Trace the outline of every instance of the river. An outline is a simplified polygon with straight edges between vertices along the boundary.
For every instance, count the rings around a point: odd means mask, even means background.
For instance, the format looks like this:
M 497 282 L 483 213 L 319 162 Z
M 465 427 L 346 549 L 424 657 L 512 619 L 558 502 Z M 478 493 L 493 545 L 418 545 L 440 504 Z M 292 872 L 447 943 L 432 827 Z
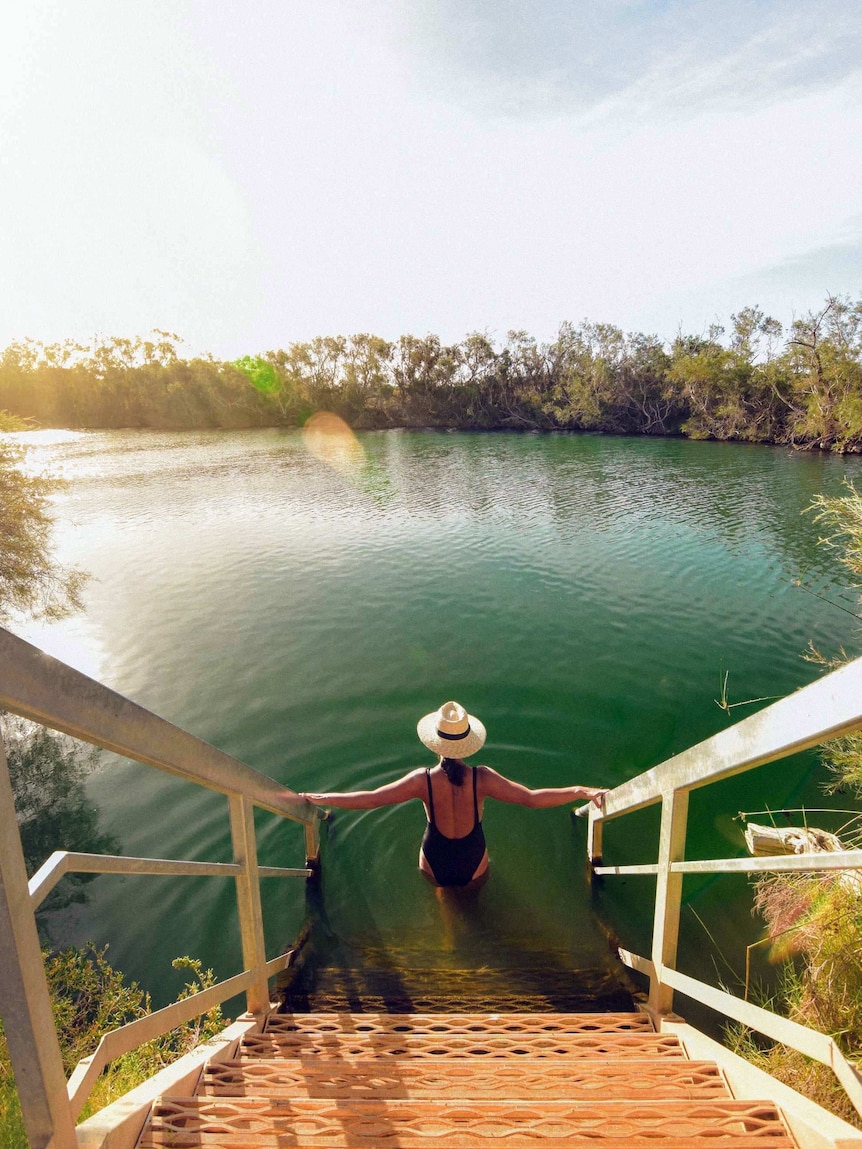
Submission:
M 432 760 L 415 737 L 416 720 L 451 697 L 484 720 L 489 741 L 478 759 L 529 785 L 615 785 L 766 704 L 718 707 L 725 672 L 730 704 L 785 695 L 819 674 L 801 655 L 810 639 L 827 652 L 859 653 L 858 623 L 835 605 L 855 606 L 834 553 L 817 544 L 818 526 L 803 512 L 817 492 L 840 493 L 842 478 L 860 476 L 860 460 L 755 446 L 604 436 L 371 431 L 326 448 L 291 430 L 228 433 L 38 432 L 18 436 L 31 443 L 30 465 L 63 474 L 70 482 L 54 503 L 59 554 L 91 572 L 84 612 L 62 623 L 27 628 L 30 639 L 163 716 L 297 790 L 372 787 Z M 494 871 L 474 916 L 443 930 L 438 900 L 415 868 L 423 811 L 416 803 L 376 811 L 336 814 L 325 843 L 323 892 L 329 929 L 347 945 L 391 953 L 409 964 L 523 966 L 541 954 L 587 966 L 605 946 L 607 928 L 644 952 L 652 879 L 609 879 L 593 900 L 584 873 L 584 829 L 565 808 L 539 812 L 487 803 L 485 821 Z M 58 924 L 63 941 L 109 943 L 109 958 L 162 1002 L 182 983 L 169 959 L 187 952 L 224 977 L 241 968 L 232 883 L 218 879 L 100 877 L 88 886 L 88 904 L 65 911 Z M 231 857 L 225 798 L 142 766 L 105 755 L 87 785 L 103 824 L 131 855 L 221 860 Z M 689 857 L 743 853 L 737 811 L 815 803 L 823 771 L 810 754 L 698 793 L 692 798 Z M 745 878 L 687 879 L 680 968 L 715 979 L 725 960 L 740 970 L 746 944 L 758 937 Z M 302 881 L 269 879 L 263 885 L 269 956 L 295 935 L 306 911 Z M 655 860 L 654 810 L 608 827 L 614 861 Z M 262 864 L 301 864 L 302 829 L 261 814 L 258 827 Z

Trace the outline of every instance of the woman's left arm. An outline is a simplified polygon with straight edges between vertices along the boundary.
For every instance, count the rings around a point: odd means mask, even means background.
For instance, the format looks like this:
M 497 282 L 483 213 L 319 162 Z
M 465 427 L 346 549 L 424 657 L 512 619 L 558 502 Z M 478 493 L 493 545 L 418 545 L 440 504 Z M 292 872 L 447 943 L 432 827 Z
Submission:
M 422 784 L 425 770 L 418 768 L 397 781 L 383 785 L 373 790 L 364 790 L 349 792 L 303 793 L 299 795 L 318 805 L 326 805 L 349 809 L 371 809 L 400 803 L 416 798 L 423 798 Z
M 602 809 L 607 789 L 597 787 L 577 786 L 532 789 L 506 778 L 488 766 L 476 767 L 481 773 L 483 796 L 531 808 L 548 808 L 572 803 L 585 799 L 592 802 L 598 809 Z

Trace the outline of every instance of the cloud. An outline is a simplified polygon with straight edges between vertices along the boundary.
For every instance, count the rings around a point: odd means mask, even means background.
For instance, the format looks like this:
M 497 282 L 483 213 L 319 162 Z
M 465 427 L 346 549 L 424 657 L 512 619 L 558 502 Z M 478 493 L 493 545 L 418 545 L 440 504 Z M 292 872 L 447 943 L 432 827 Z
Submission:
M 541 5 L 525 0 L 440 0 L 432 5 L 409 4 L 406 14 L 408 40 L 418 59 L 420 81 L 442 96 L 482 114 L 542 116 L 586 110 L 626 95 L 636 112 L 670 105 L 684 111 L 697 111 L 705 105 L 732 107 L 750 106 L 834 83 L 858 69 L 862 13 L 840 0 L 782 0 L 699 0 L 605 0 L 601 3 L 572 4 L 570 0 L 549 0 Z
M 846 296 L 856 302 L 862 295 L 862 227 L 858 227 L 857 237 L 841 242 L 814 246 L 795 255 L 774 260 L 754 260 L 752 266 L 740 274 L 720 275 L 674 289 L 671 285 L 657 298 L 631 301 L 629 312 L 633 327 L 643 330 L 655 330 L 668 339 L 677 331 L 705 331 L 712 322 L 728 326 L 731 316 L 746 306 L 758 306 L 767 314 L 779 320 L 788 331 L 793 319 L 821 310 L 829 296 Z
M 862 234 L 858 239 L 813 248 L 800 254 L 760 268 L 731 282 L 730 286 L 739 300 L 751 300 L 755 295 L 771 299 L 773 307 L 783 310 L 799 307 L 800 303 L 810 300 L 813 307 L 825 302 L 827 295 L 849 295 L 856 299 L 862 296 Z

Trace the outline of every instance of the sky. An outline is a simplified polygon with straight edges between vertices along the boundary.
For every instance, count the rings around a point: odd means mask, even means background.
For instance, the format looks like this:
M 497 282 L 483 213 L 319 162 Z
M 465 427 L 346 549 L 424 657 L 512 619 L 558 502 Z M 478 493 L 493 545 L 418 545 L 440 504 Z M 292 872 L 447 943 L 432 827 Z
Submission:
M 235 0 L 8 0 L 0 9 L 0 347 L 27 336 L 46 342 L 168 330 L 186 339 L 188 350 L 231 358 L 326 334 L 437 335 L 447 343 L 479 330 L 501 340 L 511 328 L 551 340 L 562 321 L 595 320 L 671 339 L 680 330 L 698 332 L 755 303 L 784 323 L 821 305 L 828 293 L 862 297 L 862 7 L 842 0 Z

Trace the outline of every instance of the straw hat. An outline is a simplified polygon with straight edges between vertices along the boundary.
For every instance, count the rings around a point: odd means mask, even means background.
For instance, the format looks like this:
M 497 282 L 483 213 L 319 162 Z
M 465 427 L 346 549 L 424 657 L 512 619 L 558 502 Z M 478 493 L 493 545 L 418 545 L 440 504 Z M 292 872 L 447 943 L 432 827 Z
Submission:
M 418 738 L 432 751 L 445 757 L 464 758 L 477 752 L 484 744 L 486 737 L 485 726 L 476 718 L 468 714 L 457 702 L 450 701 L 443 704 L 439 710 L 423 717 L 417 725 Z

